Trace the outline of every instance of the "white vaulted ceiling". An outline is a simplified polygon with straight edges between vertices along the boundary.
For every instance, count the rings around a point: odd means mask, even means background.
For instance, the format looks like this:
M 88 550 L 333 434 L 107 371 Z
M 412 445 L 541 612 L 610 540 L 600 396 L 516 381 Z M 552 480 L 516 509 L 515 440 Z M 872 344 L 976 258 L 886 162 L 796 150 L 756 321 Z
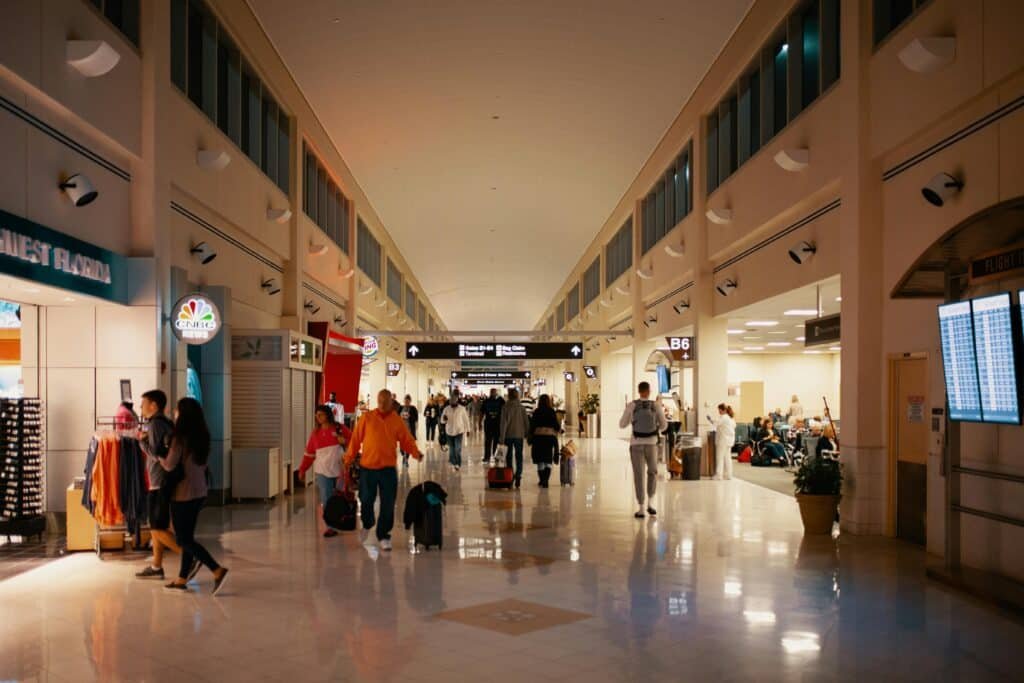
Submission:
M 751 4 L 749 0 L 247 0 L 449 329 L 532 328 Z

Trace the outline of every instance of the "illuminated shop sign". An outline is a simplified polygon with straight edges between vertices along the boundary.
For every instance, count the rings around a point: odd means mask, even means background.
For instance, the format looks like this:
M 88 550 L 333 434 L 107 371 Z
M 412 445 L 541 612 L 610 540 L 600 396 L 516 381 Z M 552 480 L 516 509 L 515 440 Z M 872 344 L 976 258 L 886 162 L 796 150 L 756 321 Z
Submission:
M 669 347 L 670 354 L 675 361 L 690 361 L 695 359 L 695 337 L 676 337 L 665 337 Z
M 216 305 L 213 301 L 201 294 L 193 293 L 179 299 L 175 305 L 172 317 L 172 325 L 175 336 L 178 340 L 190 345 L 202 345 L 212 340 L 221 329 L 222 321 L 220 313 Z
M 96 246 L 76 239 L 8 212 L 0 211 L 0 272 L 48 285 L 114 301 L 121 301 L 126 298 L 119 295 L 117 288 L 119 272 L 124 260 L 118 255 Z

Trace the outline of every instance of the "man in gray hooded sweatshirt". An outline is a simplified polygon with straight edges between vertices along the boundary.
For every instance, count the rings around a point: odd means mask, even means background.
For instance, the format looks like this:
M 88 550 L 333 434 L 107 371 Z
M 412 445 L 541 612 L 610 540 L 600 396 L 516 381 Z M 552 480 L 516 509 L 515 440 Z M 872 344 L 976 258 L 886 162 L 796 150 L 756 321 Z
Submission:
M 524 440 L 529 429 L 529 418 L 525 409 L 521 403 L 516 389 L 509 389 L 508 400 L 504 405 L 501 412 L 500 422 L 499 443 L 505 444 L 508 450 L 507 456 L 509 467 L 513 462 L 513 456 L 515 465 L 514 480 L 516 489 L 520 487 L 523 468 L 523 462 Z

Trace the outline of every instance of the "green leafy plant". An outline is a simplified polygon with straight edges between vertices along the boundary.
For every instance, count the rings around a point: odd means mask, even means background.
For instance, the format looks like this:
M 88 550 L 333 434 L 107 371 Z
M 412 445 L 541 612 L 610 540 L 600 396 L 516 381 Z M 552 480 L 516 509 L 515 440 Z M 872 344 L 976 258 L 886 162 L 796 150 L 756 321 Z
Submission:
M 839 461 L 834 458 L 806 456 L 802 461 L 794 477 L 794 482 L 797 494 L 814 495 L 840 495 L 843 476 Z
M 582 403 L 582 407 L 585 414 L 590 415 L 596 414 L 598 412 L 600 404 L 599 394 L 590 393 L 585 397 Z

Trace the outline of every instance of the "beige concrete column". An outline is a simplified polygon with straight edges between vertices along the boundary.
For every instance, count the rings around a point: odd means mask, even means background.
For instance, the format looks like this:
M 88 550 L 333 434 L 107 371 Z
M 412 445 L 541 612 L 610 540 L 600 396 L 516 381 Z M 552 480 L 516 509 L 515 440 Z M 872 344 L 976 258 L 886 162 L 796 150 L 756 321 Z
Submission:
M 306 334 L 304 302 L 304 295 L 302 287 L 304 275 L 304 264 L 307 257 L 307 238 L 298 218 L 303 210 L 300 199 L 305 191 L 302 181 L 305 161 L 303 157 L 302 132 L 293 116 L 290 123 L 293 142 L 288 195 L 288 204 L 292 214 L 288 224 L 290 257 L 284 265 L 284 272 L 282 276 L 282 327 Z
M 704 173 L 691 173 L 693 180 L 693 212 L 698 222 L 693 248 L 696 255 L 695 282 L 690 299 L 691 309 L 694 314 L 694 328 L 696 355 L 693 371 L 693 407 L 696 419 L 695 432 L 700 435 L 706 434 L 711 426 L 706 418 L 710 413 L 713 417 L 718 413 L 712 408 L 727 398 L 728 335 L 726 317 L 716 318 L 714 314 L 715 293 L 715 277 L 712 263 L 708 256 L 709 231 L 716 228 L 706 218 L 706 193 Z M 701 123 L 694 145 L 693 169 L 706 169 L 705 123 Z
M 840 225 L 841 232 L 842 328 L 841 377 L 846 387 L 841 393 L 841 446 L 845 477 L 840 524 L 845 531 L 862 534 L 879 534 L 883 532 L 884 504 L 885 451 L 882 440 L 885 397 L 882 355 L 882 260 L 881 169 L 869 156 L 869 64 L 871 56 L 871 13 L 867 3 L 851 3 L 843 7 L 841 29 L 842 75 L 840 95 L 842 102 L 840 119 L 842 170 Z

